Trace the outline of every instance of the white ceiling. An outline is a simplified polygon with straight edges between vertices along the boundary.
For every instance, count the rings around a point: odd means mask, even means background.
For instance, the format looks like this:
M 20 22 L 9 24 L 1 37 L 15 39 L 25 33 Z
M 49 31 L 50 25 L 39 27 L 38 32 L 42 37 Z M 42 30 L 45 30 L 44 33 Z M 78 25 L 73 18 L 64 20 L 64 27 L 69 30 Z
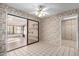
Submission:
M 47 16 L 53 15 L 64 11 L 65 11 L 75 8 L 79 8 L 79 3 L 7 3 L 7 5 L 8 5 L 15 8 L 29 13 L 30 14 L 35 15 L 35 11 L 36 12 L 39 5 L 42 5 L 47 9 L 43 11 L 47 13 L 46 17 Z M 43 15 L 43 17 L 44 17 L 44 16 Z

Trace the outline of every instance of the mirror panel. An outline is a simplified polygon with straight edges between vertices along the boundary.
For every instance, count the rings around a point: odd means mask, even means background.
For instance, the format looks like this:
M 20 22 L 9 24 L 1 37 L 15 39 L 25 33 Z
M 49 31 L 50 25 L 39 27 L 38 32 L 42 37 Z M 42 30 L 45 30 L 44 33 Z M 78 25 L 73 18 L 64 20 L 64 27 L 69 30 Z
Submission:
M 34 43 L 39 41 L 38 35 L 39 37 L 38 32 L 38 25 L 39 25 L 38 21 L 30 20 L 28 20 L 28 44 Z
M 6 50 L 9 51 L 13 50 L 20 47 L 27 45 L 27 19 L 22 18 L 18 16 L 8 15 L 7 18 L 7 34 L 6 47 L 7 47 Z

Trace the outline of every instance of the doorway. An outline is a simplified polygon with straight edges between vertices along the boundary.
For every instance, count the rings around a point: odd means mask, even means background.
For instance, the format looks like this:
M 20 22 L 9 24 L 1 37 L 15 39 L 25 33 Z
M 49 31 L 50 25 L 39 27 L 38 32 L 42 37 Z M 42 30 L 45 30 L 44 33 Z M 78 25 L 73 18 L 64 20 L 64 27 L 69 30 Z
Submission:
M 61 45 L 64 46 L 70 47 L 77 48 L 77 37 L 78 33 L 77 35 L 78 30 L 76 29 L 78 29 L 77 24 L 77 19 L 75 18 L 72 18 L 64 20 L 61 22 L 61 30 L 62 34 Z

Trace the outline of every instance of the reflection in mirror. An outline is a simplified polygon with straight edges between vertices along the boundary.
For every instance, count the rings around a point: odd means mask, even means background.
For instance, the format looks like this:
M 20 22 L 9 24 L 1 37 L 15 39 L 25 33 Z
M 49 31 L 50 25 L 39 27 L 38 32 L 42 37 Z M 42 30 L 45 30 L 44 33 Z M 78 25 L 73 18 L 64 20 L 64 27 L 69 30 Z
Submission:
M 8 51 L 21 47 L 26 45 L 27 43 L 27 19 L 25 19 L 11 15 L 8 15 L 7 20 L 7 36 L 6 45 L 7 49 L 6 50 Z

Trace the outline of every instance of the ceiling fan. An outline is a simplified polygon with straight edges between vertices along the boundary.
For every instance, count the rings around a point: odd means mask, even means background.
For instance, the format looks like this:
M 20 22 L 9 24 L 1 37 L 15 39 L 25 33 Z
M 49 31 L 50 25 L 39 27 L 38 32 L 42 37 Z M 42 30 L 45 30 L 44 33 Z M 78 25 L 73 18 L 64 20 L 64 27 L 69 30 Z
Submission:
M 36 10 L 36 15 L 39 17 L 46 16 L 47 14 L 46 10 L 48 9 L 44 6 L 43 5 L 39 5 L 37 11 Z

